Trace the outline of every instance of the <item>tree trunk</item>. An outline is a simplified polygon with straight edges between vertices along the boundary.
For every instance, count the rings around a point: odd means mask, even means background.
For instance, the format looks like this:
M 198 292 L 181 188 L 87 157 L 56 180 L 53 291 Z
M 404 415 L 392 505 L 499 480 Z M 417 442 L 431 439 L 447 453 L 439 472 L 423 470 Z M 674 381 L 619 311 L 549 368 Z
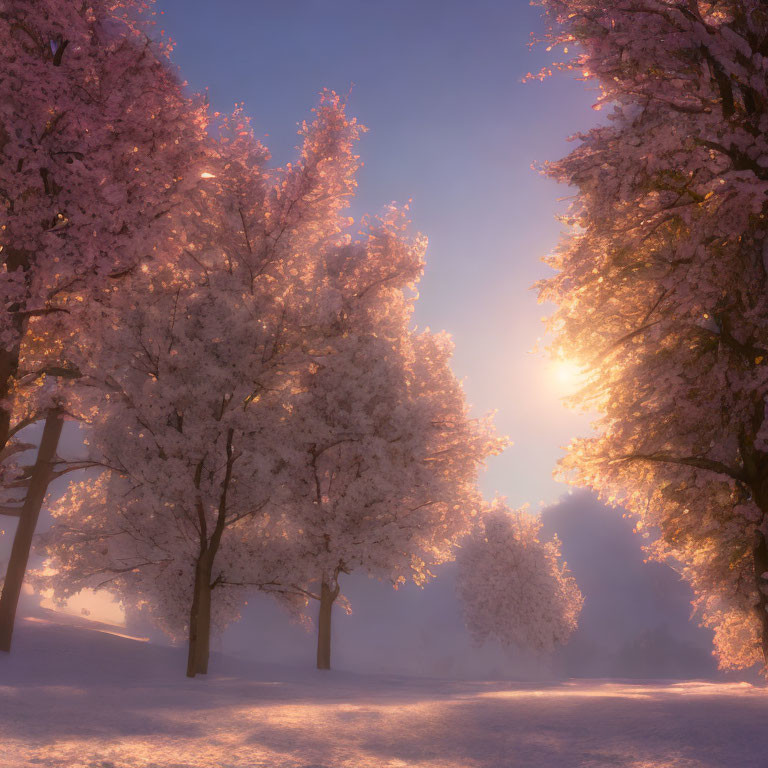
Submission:
M 207 553 L 200 557 L 196 566 L 194 589 L 189 625 L 189 639 L 187 673 L 187 677 L 193 677 L 197 674 L 207 674 L 210 648 L 211 614 L 211 592 L 212 557 Z
M 210 539 L 208 539 L 208 526 L 202 499 L 198 496 L 197 502 L 200 542 L 200 548 L 195 573 L 194 591 L 190 615 L 187 677 L 193 677 L 197 674 L 207 674 L 210 649 L 211 613 L 212 591 L 215 585 L 212 581 L 212 575 L 214 563 L 226 525 L 227 498 L 236 456 L 233 449 L 234 429 L 230 428 L 227 433 L 226 448 L 226 471 L 222 482 L 216 524 Z M 199 491 L 203 467 L 203 459 L 198 464 L 195 476 L 195 487 Z
M 758 602 L 755 608 L 760 627 L 760 637 L 764 671 L 768 674 L 768 596 L 764 590 L 768 587 L 768 579 L 763 578 L 763 574 L 768 573 L 768 542 L 763 529 L 768 522 L 768 473 L 764 472 L 764 467 L 758 467 L 755 479 L 751 485 L 754 499 L 762 513 L 762 524 L 756 532 L 752 552 L 754 577 L 758 598 Z
M 333 603 L 338 595 L 339 589 L 338 585 L 333 589 L 323 580 L 321 587 L 321 594 L 318 620 L 317 669 L 328 670 L 331 668 L 331 624 Z
M 16 612 L 39 514 L 46 495 L 52 472 L 52 467 L 63 425 L 63 419 L 60 411 L 54 409 L 47 416 L 35 463 L 15 534 L 0 601 L 0 650 L 10 652 Z
M 0 400 L 4 401 L 8 394 L 10 389 L 11 383 L 16 376 L 18 371 L 19 359 L 20 352 L 18 346 L 11 350 L 0 349 Z M 0 450 L 4 449 L 8 442 L 10 433 L 10 429 L 11 411 L 5 406 L 0 409 Z
M 761 644 L 764 666 L 768 671 L 768 597 L 764 590 L 768 589 L 768 545 L 765 535 L 758 530 L 753 551 L 754 574 L 758 595 L 758 602 L 756 609 L 761 629 Z M 767 574 L 765 579 L 762 574 Z
M 10 316 L 13 329 L 18 335 L 19 340 L 10 350 L 0 347 L 0 401 L 5 402 L 13 383 L 18 375 L 21 351 L 21 341 L 26 333 L 28 325 L 28 319 L 23 315 L 15 311 L 21 309 L 17 303 L 8 308 L 14 313 Z M 28 272 L 30 265 L 30 252 L 20 249 L 6 247 L 3 254 L 5 267 L 8 272 L 15 272 L 19 270 L 25 273 L 25 284 L 28 280 Z M 10 436 L 11 420 L 11 411 L 6 405 L 0 408 L 0 450 L 4 449 L 8 442 Z

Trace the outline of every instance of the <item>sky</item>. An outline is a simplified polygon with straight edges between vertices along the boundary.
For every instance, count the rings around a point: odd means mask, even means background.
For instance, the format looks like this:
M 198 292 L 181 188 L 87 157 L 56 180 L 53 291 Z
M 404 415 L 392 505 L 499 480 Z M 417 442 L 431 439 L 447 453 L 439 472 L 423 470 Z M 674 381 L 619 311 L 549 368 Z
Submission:
M 551 473 L 565 443 L 588 430 L 588 418 L 567 411 L 560 402 L 570 384 L 543 354 L 531 355 L 549 308 L 538 304 L 530 285 L 550 272 L 540 261 L 556 244 L 561 229 L 555 217 L 570 192 L 532 170 L 531 164 L 559 158 L 568 151 L 567 137 L 596 123 L 587 84 L 561 76 L 545 81 L 520 82 L 552 60 L 543 45 L 530 48 L 531 34 L 543 32 L 539 9 L 518 0 L 386 0 L 157 0 L 159 27 L 178 44 L 173 59 L 194 91 L 207 90 L 213 110 L 227 112 L 240 101 L 278 164 L 295 158 L 296 123 L 308 117 L 322 87 L 348 95 L 349 111 L 370 129 L 359 146 L 363 167 L 351 214 L 378 213 L 390 202 L 411 203 L 413 228 L 429 236 L 430 245 L 415 318 L 418 326 L 448 331 L 457 343 L 453 369 L 462 380 L 475 414 L 497 411 L 497 428 L 515 443 L 504 455 L 492 460 L 482 482 L 486 494 L 501 493 L 515 506 L 555 502 L 568 488 L 553 481 Z

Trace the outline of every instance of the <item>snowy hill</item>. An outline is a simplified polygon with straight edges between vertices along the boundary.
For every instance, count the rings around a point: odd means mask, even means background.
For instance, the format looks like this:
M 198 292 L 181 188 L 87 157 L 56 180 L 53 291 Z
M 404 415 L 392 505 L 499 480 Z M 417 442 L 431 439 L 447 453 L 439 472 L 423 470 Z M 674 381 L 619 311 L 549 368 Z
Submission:
M 184 650 L 155 645 L 116 627 L 40 610 L 20 623 L 13 653 L 0 659 L 0 732 L 3 736 L 2 768 L 377 768 L 595 768 L 599 766 L 626 768 L 764 768 L 768 751 L 768 691 L 745 683 L 685 682 L 571 681 L 559 684 L 477 682 L 362 675 L 248 663 L 221 656 L 214 659 L 215 675 L 191 680 L 184 678 Z

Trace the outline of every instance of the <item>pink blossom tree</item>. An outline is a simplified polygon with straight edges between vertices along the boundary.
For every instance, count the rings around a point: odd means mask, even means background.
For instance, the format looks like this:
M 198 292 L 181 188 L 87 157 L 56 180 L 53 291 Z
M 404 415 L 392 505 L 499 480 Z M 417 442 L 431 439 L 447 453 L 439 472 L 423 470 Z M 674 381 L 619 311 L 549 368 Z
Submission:
M 471 537 L 462 544 L 457 557 L 457 592 L 461 601 L 466 624 L 474 640 L 480 644 L 492 638 L 502 644 L 540 651 L 550 651 L 566 642 L 576 628 L 583 600 L 577 585 L 560 556 L 560 545 L 557 538 L 547 541 L 540 541 L 541 518 L 524 510 L 510 510 L 501 500 L 495 500 L 483 513 Z
M 3 486 L 14 489 L 2 512 L 19 518 L 0 602 L 0 649 L 9 651 L 16 608 L 37 519 L 51 473 L 63 415 L 53 381 L 78 374 L 63 358 L 63 344 L 82 329 L 77 311 L 94 289 L 119 277 L 168 246 L 185 194 L 199 182 L 204 158 L 206 111 L 202 101 L 187 99 L 166 58 L 171 46 L 148 37 L 149 4 L 132 0 L 96 0 L 81 4 L 58 0 L 8 0 L 0 13 L 0 42 L 5 53 L 0 89 L 0 236 L 4 269 L 0 273 L 0 442 Z M 21 447 L 14 440 L 20 429 L 48 414 L 35 466 L 23 469 L 11 460 Z M 29 491 L 18 499 L 19 486 Z
M 334 93 L 324 93 L 314 123 L 302 125 L 303 145 L 299 162 L 277 171 L 265 169 L 266 152 L 250 137 L 247 123 L 239 113 L 225 123 L 219 159 L 210 158 L 209 182 L 197 199 L 197 214 L 178 235 L 186 258 L 167 262 L 163 269 L 144 267 L 107 290 L 84 311 L 91 333 L 77 361 L 82 374 L 71 397 L 91 426 L 91 461 L 104 469 L 100 477 L 75 485 L 53 511 L 55 523 L 43 541 L 52 573 L 46 582 L 60 600 L 85 587 L 110 589 L 127 605 L 147 607 L 157 622 L 174 637 L 188 636 L 188 676 L 207 672 L 211 629 L 234 618 L 244 598 L 244 582 L 265 581 L 293 566 L 283 556 L 287 499 L 302 455 L 296 445 L 305 429 L 295 414 L 301 374 L 312 363 L 306 349 L 317 339 L 316 317 L 324 315 L 324 294 L 315 283 L 318 261 L 346 246 L 344 206 L 355 185 L 356 157 L 352 152 L 360 129 Z
M 598 106 L 608 110 L 608 123 L 578 136 L 578 145 L 565 159 L 548 165 L 546 173 L 578 190 L 566 223 L 574 228 L 548 262 L 558 273 L 541 284 L 541 298 L 559 305 L 549 324 L 555 335 L 554 352 L 582 364 L 592 379 L 574 401 L 600 412 L 594 437 L 573 442 L 562 469 L 574 482 L 593 487 L 637 516 L 639 527 L 660 535 L 649 551 L 660 560 L 675 560 L 696 593 L 695 605 L 704 623 L 715 630 L 715 647 L 723 668 L 768 663 L 768 537 L 768 280 L 767 276 L 768 123 L 768 11 L 759 0 L 544 0 L 552 46 L 572 46 L 575 55 L 559 64 L 599 83 Z
M 339 250 L 322 264 L 321 286 L 332 314 L 324 322 L 326 329 L 309 350 L 313 363 L 304 375 L 295 413 L 306 429 L 296 449 L 302 452 L 290 498 L 292 569 L 260 587 L 281 594 L 298 594 L 318 601 L 317 667 L 330 669 L 332 608 L 340 593 L 340 575 L 357 572 L 392 582 L 395 587 L 409 579 L 421 585 L 430 577 L 430 567 L 452 558 L 456 540 L 467 533 L 482 502 L 477 487 L 477 473 L 487 457 L 502 450 L 506 441 L 496 436 L 489 419 L 471 419 L 461 386 L 450 369 L 452 344 L 446 335 L 411 330 L 412 300 L 408 295 L 422 271 L 425 240 L 407 238 L 404 216 L 394 210 L 371 227 L 367 240 Z

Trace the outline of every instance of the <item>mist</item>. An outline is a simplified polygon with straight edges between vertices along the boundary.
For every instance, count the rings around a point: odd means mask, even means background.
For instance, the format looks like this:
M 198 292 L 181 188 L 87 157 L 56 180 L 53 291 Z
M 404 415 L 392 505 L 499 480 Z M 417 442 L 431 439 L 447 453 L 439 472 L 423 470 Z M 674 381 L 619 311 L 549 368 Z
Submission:
M 352 604 L 352 615 L 336 609 L 333 620 L 333 664 L 339 670 L 474 679 L 558 679 L 574 677 L 653 678 L 710 678 L 718 676 L 717 665 L 711 653 L 712 633 L 691 620 L 691 590 L 670 566 L 645 561 L 642 545 L 648 542 L 633 532 L 633 523 L 618 510 L 604 506 L 590 493 L 578 492 L 543 510 L 544 535 L 560 537 L 563 554 L 586 599 L 578 627 L 569 644 L 554 654 L 542 656 L 492 643 L 475 646 L 464 626 L 455 592 L 453 564 L 437 569 L 435 579 L 422 588 L 409 584 L 394 590 L 391 585 L 356 576 L 344 577 L 341 588 Z M 301 666 L 314 664 L 314 634 L 293 622 L 269 597 L 257 595 L 250 601 L 240 622 L 227 629 L 214 646 L 220 651 L 250 659 Z M 310 617 L 317 606 L 309 605 Z
M 543 537 L 559 536 L 562 553 L 585 598 L 579 626 L 568 644 L 553 654 L 541 655 L 491 642 L 476 647 L 465 628 L 455 590 L 455 567 L 451 564 L 435 569 L 436 577 L 422 588 L 409 583 L 395 590 L 391 585 L 356 575 L 342 577 L 342 592 L 351 602 L 352 612 L 349 616 L 338 605 L 334 608 L 332 650 L 334 668 L 355 672 L 466 679 L 548 680 L 595 677 L 639 679 L 666 678 L 688 679 L 717 678 L 756 680 L 754 672 L 721 673 L 712 654 L 712 633 L 691 618 L 691 589 L 669 565 L 646 561 L 642 546 L 650 541 L 633 532 L 633 522 L 623 517 L 622 510 L 605 506 L 587 491 L 565 493 L 558 502 L 542 509 Z M 310 668 L 315 665 L 315 626 L 301 626 L 269 596 L 253 593 L 240 619 L 213 640 L 213 651 L 251 661 Z M 150 638 L 153 643 L 167 644 L 165 636 L 142 617 L 127 617 L 127 631 Z M 62 450 L 75 457 L 83 452 L 81 432 L 75 424 L 67 424 Z M 0 540 L 0 563 L 6 560 L 15 524 L 10 519 Z M 26 593 L 21 609 L 22 615 L 35 612 L 41 597 Z M 53 499 L 65 490 L 67 477 L 58 480 L 52 490 Z M 38 531 L 43 532 L 50 524 L 50 515 L 42 514 Z M 305 613 L 312 622 L 318 605 L 313 601 Z M 88 617 L 97 620 L 105 614 L 93 609 Z M 34 557 L 32 565 L 39 568 L 42 559 Z M 79 611 L 83 600 L 72 603 Z

